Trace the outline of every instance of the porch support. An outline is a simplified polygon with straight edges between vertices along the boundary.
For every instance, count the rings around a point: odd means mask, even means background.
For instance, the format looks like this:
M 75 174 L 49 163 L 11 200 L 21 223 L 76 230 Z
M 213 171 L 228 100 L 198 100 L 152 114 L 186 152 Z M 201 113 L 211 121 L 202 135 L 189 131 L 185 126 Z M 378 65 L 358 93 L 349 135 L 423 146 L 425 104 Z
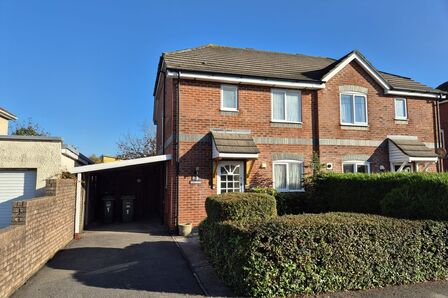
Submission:
M 213 161 L 212 178 L 212 187 L 215 188 L 217 183 L 217 171 L 219 160 L 220 159 L 214 159 Z
M 76 189 L 75 206 L 75 220 L 74 233 L 74 237 L 75 239 L 79 239 L 80 228 L 81 210 L 81 193 L 82 175 L 81 173 L 77 173 Z
M 403 161 L 403 162 L 400 167 L 397 171 L 398 172 L 402 172 L 404 168 L 408 163 L 407 161 Z
M 246 178 L 246 187 L 248 187 L 249 186 L 251 181 L 250 178 L 250 174 L 253 168 L 255 161 L 255 160 L 251 159 L 253 160 L 246 160 Z

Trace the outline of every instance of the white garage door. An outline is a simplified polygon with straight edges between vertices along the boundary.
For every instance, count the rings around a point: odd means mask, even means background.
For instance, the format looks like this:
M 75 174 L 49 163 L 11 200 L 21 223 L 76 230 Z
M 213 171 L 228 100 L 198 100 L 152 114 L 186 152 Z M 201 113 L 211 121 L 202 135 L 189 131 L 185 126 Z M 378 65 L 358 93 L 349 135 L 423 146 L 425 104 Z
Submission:
M 12 201 L 27 199 L 34 197 L 36 186 L 36 170 L 4 170 L 0 169 L 0 228 L 10 225 L 12 213 Z

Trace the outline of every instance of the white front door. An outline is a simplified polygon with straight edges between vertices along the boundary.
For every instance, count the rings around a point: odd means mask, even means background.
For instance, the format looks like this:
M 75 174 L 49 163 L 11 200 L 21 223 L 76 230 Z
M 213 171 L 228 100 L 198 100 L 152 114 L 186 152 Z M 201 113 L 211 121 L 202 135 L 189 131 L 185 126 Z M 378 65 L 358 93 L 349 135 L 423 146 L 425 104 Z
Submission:
M 235 192 L 244 192 L 244 163 L 239 161 L 219 161 L 217 182 L 218 186 L 218 194 L 222 193 Z
M 10 225 L 12 216 L 12 201 L 21 200 L 32 198 L 34 197 L 36 188 L 36 170 L 8 170 L 0 169 L 0 228 Z

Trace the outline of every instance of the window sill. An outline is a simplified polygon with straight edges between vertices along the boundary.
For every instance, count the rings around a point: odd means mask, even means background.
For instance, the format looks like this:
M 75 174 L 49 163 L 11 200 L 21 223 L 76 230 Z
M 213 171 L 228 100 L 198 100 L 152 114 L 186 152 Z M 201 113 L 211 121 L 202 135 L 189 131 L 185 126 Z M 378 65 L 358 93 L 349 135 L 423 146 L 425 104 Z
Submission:
M 348 130 L 369 130 L 369 126 L 367 125 L 359 125 L 345 124 L 341 124 L 341 129 Z
M 395 124 L 408 124 L 408 120 L 407 118 L 405 119 L 395 118 Z
M 239 115 L 239 111 L 237 110 L 220 110 L 220 114 L 224 116 L 237 116 Z
M 292 128 L 302 128 L 302 123 L 290 122 L 283 122 L 271 121 L 271 127 L 275 127 Z

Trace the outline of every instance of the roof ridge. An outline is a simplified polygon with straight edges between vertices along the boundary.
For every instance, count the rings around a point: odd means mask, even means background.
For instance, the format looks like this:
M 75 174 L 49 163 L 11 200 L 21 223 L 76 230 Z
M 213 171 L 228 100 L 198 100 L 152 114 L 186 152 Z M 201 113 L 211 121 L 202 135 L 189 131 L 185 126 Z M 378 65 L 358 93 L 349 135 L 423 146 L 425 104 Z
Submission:
M 257 52 L 266 53 L 278 54 L 290 56 L 299 56 L 317 58 L 326 59 L 334 61 L 335 61 L 339 60 L 334 58 L 321 56 L 311 55 L 300 53 L 290 53 L 277 51 L 269 50 L 265 50 L 253 48 L 246 48 L 240 47 L 228 46 L 213 44 L 208 44 L 200 46 L 197 47 L 184 49 L 170 52 L 165 52 L 162 54 L 175 54 L 185 52 L 207 48 L 211 47 L 218 48 L 223 48 L 241 50 Z

